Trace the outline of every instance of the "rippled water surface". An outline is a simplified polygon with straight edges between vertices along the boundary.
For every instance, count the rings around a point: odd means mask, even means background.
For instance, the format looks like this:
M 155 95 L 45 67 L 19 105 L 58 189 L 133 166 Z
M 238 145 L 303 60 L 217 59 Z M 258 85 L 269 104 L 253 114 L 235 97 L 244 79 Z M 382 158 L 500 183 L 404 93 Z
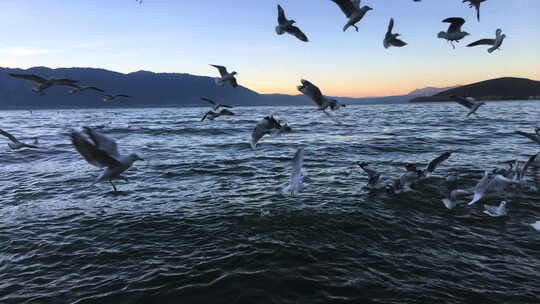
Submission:
M 540 102 L 490 103 L 479 110 L 480 118 L 465 118 L 466 110 L 452 103 L 348 107 L 330 119 L 309 107 L 273 108 L 236 108 L 237 117 L 221 117 L 213 122 L 199 122 L 205 108 L 190 108 L 106 110 L 0 111 L 0 127 L 24 139 L 39 136 L 42 149 L 11 151 L 2 137 L 0 144 L 0 303 L 438 303 L 540 303 L 540 233 L 525 224 L 540 220 L 539 165 L 531 169 L 527 185 L 507 196 L 509 217 L 493 218 L 483 215 L 483 203 L 468 208 L 464 200 L 451 212 L 440 203 L 447 190 L 446 175 L 460 173 L 460 187 L 473 187 L 486 169 L 504 167 L 506 161 L 523 160 L 540 151 L 540 146 L 511 133 L 516 130 L 531 131 L 540 121 Z M 130 182 L 117 181 L 118 193 L 106 183 L 90 186 L 100 171 L 84 162 L 71 145 L 66 135 L 70 128 L 104 125 L 103 133 L 118 140 L 122 153 L 136 152 L 145 159 L 126 173 Z M 414 190 L 394 197 L 363 190 L 367 177 L 352 165 L 359 161 L 368 162 L 388 179 L 401 175 L 404 163 L 424 164 L 447 150 L 456 153 L 438 168 L 433 179 L 413 186 Z M 258 150 L 252 150 L 247 141 L 256 122 L 272 112 L 287 120 L 295 132 L 263 139 Z M 298 147 L 306 147 L 304 168 L 310 186 L 296 198 L 279 195 L 276 191 L 288 183 L 291 159 Z M 486 203 L 498 204 L 502 198 L 493 198 Z

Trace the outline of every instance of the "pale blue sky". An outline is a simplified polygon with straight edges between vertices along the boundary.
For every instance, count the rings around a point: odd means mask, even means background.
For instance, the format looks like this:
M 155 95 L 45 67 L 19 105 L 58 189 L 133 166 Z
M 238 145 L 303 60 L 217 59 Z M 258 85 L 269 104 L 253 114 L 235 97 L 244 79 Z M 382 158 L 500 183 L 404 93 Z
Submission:
M 536 39 L 540 39 L 540 0 L 487 0 L 482 8 L 482 20 L 478 24 L 473 10 L 459 0 L 424 0 L 419 3 L 408 0 L 364 0 L 373 8 L 359 24 L 360 33 L 351 30 L 343 34 L 341 30 L 347 19 L 331 0 L 205 0 L 145 0 L 141 6 L 134 0 L 18 0 L 2 3 L 0 18 L 4 30 L 0 42 L 0 66 L 25 68 L 33 66 L 68 67 L 97 67 L 123 72 L 146 70 L 157 72 L 182 72 L 213 77 L 216 73 L 208 64 L 223 64 L 237 71 L 240 84 L 262 93 L 294 93 L 299 79 L 303 77 L 317 83 L 328 95 L 351 96 L 371 96 L 401 94 L 419 87 L 456 85 L 503 76 L 514 76 L 540 79 L 540 43 Z M 436 34 L 447 27 L 440 20 L 455 16 L 467 19 L 463 29 L 471 34 L 454 50 L 443 40 L 436 38 Z M 288 36 L 277 36 L 275 30 L 278 2 L 284 7 L 289 18 L 295 19 L 311 40 L 307 44 Z M 498 27 L 508 35 L 501 52 L 488 54 L 485 47 L 465 48 L 466 44 L 479 39 L 492 37 Z M 395 29 L 409 45 L 404 48 L 383 49 L 382 40 L 390 17 L 395 17 Z

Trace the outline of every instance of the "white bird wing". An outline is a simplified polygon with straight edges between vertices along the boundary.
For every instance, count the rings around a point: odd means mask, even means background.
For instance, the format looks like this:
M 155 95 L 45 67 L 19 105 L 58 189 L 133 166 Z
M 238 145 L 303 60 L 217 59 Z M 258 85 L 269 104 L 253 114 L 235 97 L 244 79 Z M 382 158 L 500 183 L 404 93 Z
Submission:
M 292 170 L 290 182 L 289 186 L 284 189 L 283 192 L 287 192 L 292 195 L 296 195 L 302 190 L 303 170 L 304 152 L 304 148 L 300 148 L 296 152 L 292 162 Z
M 540 153 L 534 155 L 532 155 L 525 164 L 520 171 L 518 176 L 518 180 L 521 181 L 523 180 L 525 176 L 527 171 L 531 164 L 535 162 L 537 157 Z
M 222 77 L 227 76 L 225 75 L 229 75 L 228 74 L 226 67 L 218 65 L 210 65 L 218 69 L 219 72 Z
M 117 143 L 112 139 L 104 135 L 97 132 L 89 127 L 84 128 L 90 138 L 94 143 L 96 148 L 105 152 L 114 159 L 119 160 L 120 156 L 118 150 Z
M 104 151 L 99 149 L 79 132 L 72 132 L 70 135 L 72 143 L 81 156 L 90 164 L 100 168 L 113 166 L 119 164 L 118 160 L 117 160 Z
M 324 107 L 325 105 L 325 101 L 321 91 L 317 86 L 307 80 L 302 79 L 301 81 L 302 85 L 298 86 L 298 90 L 304 94 L 305 95 L 309 97 L 320 107 Z
M 252 132 L 251 137 L 251 141 L 250 143 L 252 148 L 255 149 L 259 140 L 265 135 L 269 133 L 270 129 L 270 125 L 267 119 L 263 118 L 256 126 Z
M 475 187 L 473 191 L 474 195 L 473 199 L 468 203 L 468 205 L 472 205 L 481 200 L 483 197 L 488 188 L 489 182 L 490 184 L 489 174 L 486 170 L 483 177 L 480 180 Z

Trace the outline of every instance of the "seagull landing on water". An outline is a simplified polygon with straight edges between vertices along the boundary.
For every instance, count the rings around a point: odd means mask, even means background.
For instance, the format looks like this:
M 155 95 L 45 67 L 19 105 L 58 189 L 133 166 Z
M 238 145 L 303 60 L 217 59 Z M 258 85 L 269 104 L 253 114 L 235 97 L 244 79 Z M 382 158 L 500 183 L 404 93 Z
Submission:
M 342 107 L 345 107 L 345 105 L 340 104 L 337 100 L 328 98 L 329 97 L 324 96 L 319 88 L 310 82 L 306 80 L 302 79 L 301 82 L 302 84 L 296 88 L 300 91 L 300 92 L 312 99 L 313 102 L 317 105 L 319 110 L 323 111 L 325 114 L 329 115 L 325 110 L 329 108 L 334 111 Z
M 496 31 L 496 35 L 495 39 L 482 39 L 474 42 L 467 45 L 467 47 L 472 47 L 480 45 L 487 45 L 492 46 L 487 50 L 490 54 L 491 53 L 496 50 L 500 50 L 500 46 L 502 45 L 503 41 L 506 37 L 506 35 L 502 34 L 502 30 L 501 29 L 497 29 Z
M 260 139 L 264 136 L 270 134 L 275 130 L 279 130 L 283 128 L 280 122 L 272 116 L 266 116 L 257 124 L 255 128 L 252 132 L 251 137 L 250 144 L 253 149 L 255 149 Z
M 469 7 L 472 8 L 474 7 L 476 11 L 477 15 L 477 20 L 480 21 L 480 9 L 481 3 L 487 1 L 485 0 L 463 0 L 462 3 L 466 3 L 469 2 Z
M 79 86 L 75 84 L 68 85 L 74 88 L 71 90 L 70 91 L 71 94 L 76 94 L 80 92 L 91 90 L 104 93 L 105 91 L 99 88 L 92 86 Z
M 80 132 L 72 132 L 70 135 L 72 143 L 81 156 L 91 165 L 101 168 L 105 168 L 103 173 L 98 177 L 94 183 L 105 181 L 109 181 L 116 193 L 117 189 L 111 180 L 120 178 L 127 181 L 127 178 L 121 176 L 122 173 L 127 170 L 138 160 L 144 160 L 136 154 L 131 154 L 127 156 L 121 156 L 118 151 L 117 143 L 108 137 L 99 133 L 88 127 L 84 127 L 84 131 L 89 138 L 89 139 Z
M 449 96 L 452 100 L 465 107 L 469 109 L 470 111 L 467 115 L 467 117 L 473 114 L 477 115 L 476 113 L 479 108 L 486 103 L 482 102 L 478 102 L 472 97 L 465 97 L 452 95 L 450 96 Z
M 308 39 L 306 35 L 297 27 L 293 25 L 297 21 L 293 20 L 288 20 L 285 15 L 285 13 L 282 7 L 278 4 L 278 26 L 276 26 L 276 32 L 278 35 L 282 35 L 285 33 L 291 34 L 300 40 L 308 43 Z
M 281 190 L 281 194 L 289 194 L 292 196 L 294 196 L 301 192 L 305 187 L 303 183 L 304 174 L 303 170 L 304 152 L 304 147 L 297 150 L 292 161 L 292 169 L 290 181 L 289 185 Z
M 441 21 L 445 23 L 450 23 L 448 30 L 446 32 L 442 31 L 438 33 L 438 38 L 446 39 L 452 46 L 455 49 L 454 41 L 457 42 L 466 37 L 469 33 L 462 31 L 461 28 L 466 21 L 462 18 L 455 17 L 451 18 L 448 18 Z
M 103 101 L 111 101 L 117 98 L 121 98 L 119 97 L 125 98 L 129 98 L 133 97 L 128 95 L 122 94 L 116 94 L 114 95 L 108 94 L 103 96 Z
M 397 38 L 401 34 L 393 34 L 392 32 L 394 25 L 394 21 L 391 17 L 388 27 L 383 43 L 383 44 L 385 48 L 389 48 L 391 46 L 398 47 L 402 47 L 407 45 L 407 43 L 406 43 L 401 40 Z
M 210 103 L 212 106 L 214 111 L 220 110 L 218 109 L 220 108 L 233 108 L 232 106 L 221 104 L 214 101 L 210 99 L 206 98 L 201 98 L 201 100 Z
M 220 74 L 220 77 L 215 78 L 215 83 L 220 86 L 224 86 L 224 83 L 229 82 L 233 88 L 239 87 L 235 76 L 238 73 L 235 71 L 228 73 L 227 68 L 223 66 L 217 65 L 211 65 L 213 64 L 209 65 L 217 68 Z
M 531 140 L 539 144 L 540 144 L 540 127 L 536 127 L 534 131 L 536 132 L 534 133 L 530 133 L 519 131 L 517 131 L 514 133 L 530 139 Z
M 368 167 L 368 163 L 364 162 L 362 162 L 357 164 L 367 175 L 368 173 L 368 180 L 366 188 L 371 189 L 379 189 L 383 187 L 380 182 L 380 180 L 381 174 L 374 170 Z
M 507 203 L 506 201 L 502 201 L 499 206 L 484 205 L 485 210 L 482 212 L 492 217 L 499 217 L 506 216 L 507 214 L 507 212 L 506 207 Z
M 77 80 L 65 79 L 57 79 L 53 78 L 47 79 L 41 77 L 34 74 L 24 74 L 10 73 L 9 75 L 12 77 L 26 80 L 34 82 L 40 85 L 31 89 L 33 92 L 41 95 L 47 89 L 53 86 L 71 86 L 78 82 Z
M 205 114 L 201 120 L 201 121 L 205 121 L 203 120 L 207 119 L 212 121 L 216 118 L 220 116 L 233 116 L 236 114 L 226 109 L 223 109 L 219 112 L 209 111 Z
M 337 4 L 348 19 L 348 21 L 343 28 L 344 33 L 350 26 L 354 27 L 357 32 L 359 31 L 356 25 L 364 16 L 369 10 L 372 10 L 372 8 L 368 6 L 361 7 L 361 0 L 331 0 Z
M 1 129 L 0 130 L 0 135 L 2 135 L 8 138 L 11 142 L 12 143 L 8 143 L 8 145 L 11 149 L 16 150 L 23 148 L 30 148 L 37 149 L 40 147 L 36 146 L 37 142 L 37 138 L 34 139 L 34 145 L 26 144 L 19 141 L 19 140 L 9 133 Z

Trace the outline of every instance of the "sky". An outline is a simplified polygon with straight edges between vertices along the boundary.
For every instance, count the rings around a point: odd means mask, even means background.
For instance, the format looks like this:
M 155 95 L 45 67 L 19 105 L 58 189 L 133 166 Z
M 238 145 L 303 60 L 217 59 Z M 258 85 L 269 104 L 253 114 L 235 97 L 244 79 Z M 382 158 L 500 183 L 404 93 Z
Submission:
M 475 12 L 460 0 L 424 0 L 420 3 L 409 0 L 363 0 L 362 4 L 373 7 L 359 24 L 359 32 L 350 29 L 343 34 L 342 29 L 347 20 L 336 4 L 329 0 L 145 0 L 141 6 L 134 0 L 19 0 L 2 3 L 0 18 L 3 29 L 0 39 L 0 66 L 26 68 L 35 66 L 62 67 L 96 67 L 126 73 L 142 70 L 157 72 L 175 72 L 216 77 L 217 71 L 208 64 L 220 64 L 238 72 L 238 83 L 260 93 L 298 94 L 296 87 L 302 77 L 318 85 L 327 96 L 358 97 L 400 95 L 418 88 L 430 86 L 443 87 L 508 76 L 540 80 L 540 0 L 487 0 L 482 6 L 480 23 L 476 21 Z M 435 36 L 448 26 L 440 21 L 448 17 L 462 17 L 466 19 L 463 29 L 471 34 L 453 49 L 446 41 Z M 275 32 L 278 3 L 283 6 L 289 19 L 294 19 L 311 40 L 305 44 L 290 35 L 278 36 Z M 494 37 L 496 28 L 501 28 L 507 36 L 501 50 L 488 55 L 485 47 L 466 48 L 466 44 L 481 39 Z M 403 48 L 384 49 L 382 43 L 390 17 L 395 19 L 395 30 L 408 45 Z

